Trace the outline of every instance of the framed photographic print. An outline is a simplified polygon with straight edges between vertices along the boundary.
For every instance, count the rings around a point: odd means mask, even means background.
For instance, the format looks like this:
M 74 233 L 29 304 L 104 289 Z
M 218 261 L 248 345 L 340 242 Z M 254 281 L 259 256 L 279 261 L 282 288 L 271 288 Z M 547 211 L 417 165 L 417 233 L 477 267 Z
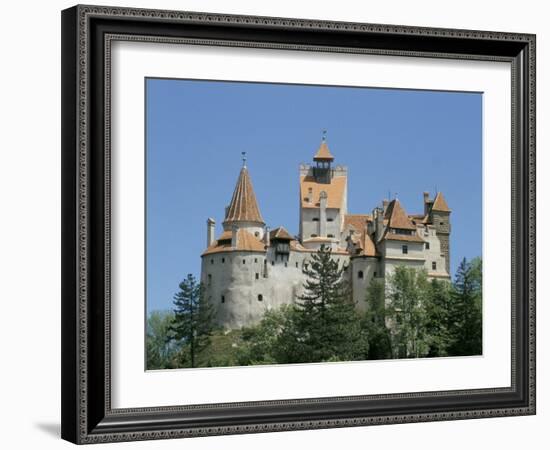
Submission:
M 75 444 L 535 414 L 535 35 L 91 6 L 76 6 L 62 12 L 62 224 L 62 437 Z

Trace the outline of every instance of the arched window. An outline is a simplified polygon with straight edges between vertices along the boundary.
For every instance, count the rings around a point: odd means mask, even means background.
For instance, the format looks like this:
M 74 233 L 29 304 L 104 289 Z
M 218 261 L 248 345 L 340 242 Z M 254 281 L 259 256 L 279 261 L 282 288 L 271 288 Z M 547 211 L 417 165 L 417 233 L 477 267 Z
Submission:
M 363 271 L 358 271 L 358 275 L 357 273 L 359 279 L 363 279 L 364 278 L 364 274 Z
M 263 301 L 263 296 L 262 294 L 258 294 L 258 301 Z

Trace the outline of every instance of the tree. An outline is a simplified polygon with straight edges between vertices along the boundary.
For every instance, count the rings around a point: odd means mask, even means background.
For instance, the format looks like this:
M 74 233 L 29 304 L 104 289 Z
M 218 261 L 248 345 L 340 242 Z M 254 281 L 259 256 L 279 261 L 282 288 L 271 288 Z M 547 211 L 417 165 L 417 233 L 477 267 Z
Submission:
M 450 332 L 453 341 L 449 348 L 449 354 L 455 356 L 478 355 L 482 354 L 482 263 L 480 258 L 477 258 L 468 263 L 465 257 L 460 264 L 456 274 L 451 296 L 452 300 L 451 305 L 451 322 Z
M 373 279 L 368 286 L 366 290 L 366 301 L 367 307 L 363 321 L 363 326 L 367 334 L 369 344 L 368 359 L 382 359 L 391 358 L 391 342 L 388 330 L 385 323 L 385 294 L 384 285 L 381 281 Z
M 331 248 L 323 246 L 313 255 L 308 265 L 303 271 L 307 278 L 304 284 L 304 294 L 296 299 L 292 320 L 287 321 L 279 339 L 281 348 L 285 349 L 285 355 L 279 355 L 279 359 L 286 359 L 279 362 L 313 362 L 364 359 L 368 349 L 365 331 L 361 328 L 360 318 L 355 309 L 344 275 L 345 267 L 339 267 L 338 263 L 332 256 Z
M 147 369 L 151 370 L 156 369 L 165 369 L 172 368 L 171 360 L 177 350 L 177 346 L 175 346 L 173 341 L 169 339 L 170 333 L 170 327 L 174 318 L 174 313 L 170 311 L 152 311 L 147 318 L 146 333 L 146 345 Z
M 428 356 L 436 357 L 449 356 L 448 351 L 453 339 L 451 334 L 452 324 L 452 310 L 451 287 L 450 283 L 434 279 L 429 283 L 425 305 L 426 311 L 426 331 L 429 348 Z
M 416 358 L 426 356 L 429 350 L 428 337 L 426 331 L 427 320 L 424 302 L 426 298 L 428 284 L 426 271 L 400 266 L 395 269 L 394 274 L 390 276 L 388 284 L 389 300 L 386 309 L 387 324 L 390 330 L 390 336 L 393 358 Z
M 281 335 L 285 329 L 290 330 L 289 324 L 292 320 L 293 310 L 290 305 L 283 305 L 278 309 L 266 311 L 261 321 L 258 325 L 243 328 L 241 335 L 241 347 L 238 353 L 238 361 L 240 365 L 274 364 L 279 362 L 288 360 L 287 351 L 281 339 Z
M 202 285 L 198 283 L 192 274 L 188 274 L 185 280 L 179 284 L 179 290 L 174 296 L 174 319 L 170 328 L 171 334 L 170 339 L 174 339 L 180 341 L 183 345 L 182 349 L 184 354 L 180 355 L 187 366 L 187 358 L 191 367 L 196 367 L 196 356 L 210 344 L 210 336 L 214 328 L 213 320 L 214 316 L 214 311 L 212 306 L 204 298 Z

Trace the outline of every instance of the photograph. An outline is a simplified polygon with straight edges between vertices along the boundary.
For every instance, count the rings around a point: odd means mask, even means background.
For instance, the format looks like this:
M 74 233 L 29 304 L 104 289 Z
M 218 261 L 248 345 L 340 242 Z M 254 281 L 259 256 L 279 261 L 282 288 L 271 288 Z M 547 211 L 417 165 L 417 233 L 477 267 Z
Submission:
M 145 126 L 145 249 L 145 370 L 155 370 L 451 357 L 479 357 L 483 355 L 482 232 L 483 92 L 474 92 L 379 88 L 149 77 L 144 80 Z

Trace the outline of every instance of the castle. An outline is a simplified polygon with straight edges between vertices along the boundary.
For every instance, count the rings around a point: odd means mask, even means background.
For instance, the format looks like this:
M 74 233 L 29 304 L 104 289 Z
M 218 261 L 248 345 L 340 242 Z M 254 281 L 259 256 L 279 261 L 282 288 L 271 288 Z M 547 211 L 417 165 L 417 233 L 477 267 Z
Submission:
M 353 297 L 359 309 L 365 310 L 365 290 L 372 279 L 385 280 L 398 265 L 425 269 L 430 278 L 450 279 L 450 209 L 440 191 L 431 200 L 428 192 L 423 192 L 423 213 L 408 215 L 397 198 L 384 201 L 369 214 L 349 214 L 347 208 L 347 167 L 333 165 L 334 159 L 324 137 L 313 159 L 314 165 L 304 164 L 300 166 L 300 213 L 299 236 L 292 236 L 281 226 L 270 230 L 262 218 L 245 159 L 223 222 L 223 233 L 215 240 L 215 221 L 211 217 L 207 221 L 207 249 L 202 253 L 201 278 L 207 299 L 216 306 L 218 324 L 228 329 L 234 329 L 257 323 L 266 311 L 291 302 L 302 293 L 305 279 L 303 269 L 312 255 L 323 245 L 332 249 L 332 255 L 340 265 L 346 265 Z

